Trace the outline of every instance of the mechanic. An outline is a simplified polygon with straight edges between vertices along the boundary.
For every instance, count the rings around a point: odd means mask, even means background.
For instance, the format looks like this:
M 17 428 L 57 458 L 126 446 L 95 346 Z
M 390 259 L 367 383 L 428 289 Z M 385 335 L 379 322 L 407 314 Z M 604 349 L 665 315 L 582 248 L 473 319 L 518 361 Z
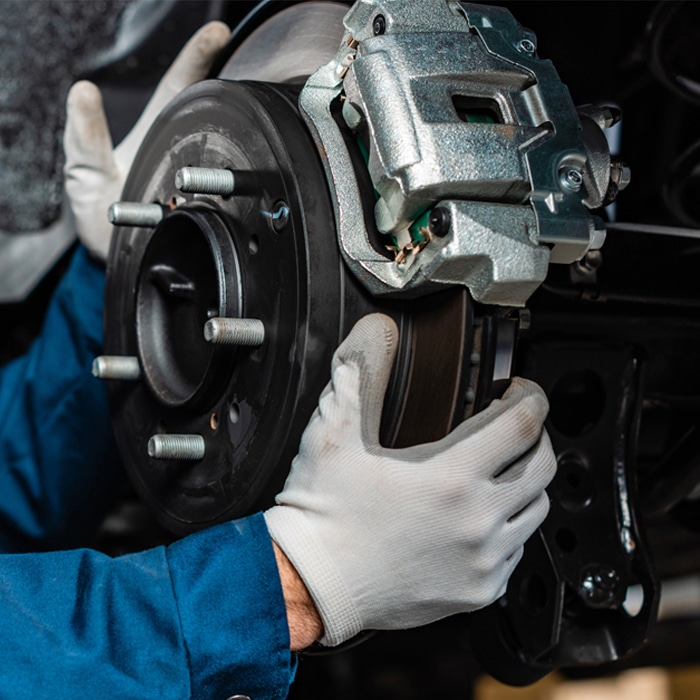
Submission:
M 223 24 L 210 23 L 191 39 L 162 81 L 130 135 L 113 151 L 98 88 L 83 81 L 70 90 L 65 138 L 67 195 L 81 242 L 53 298 L 41 334 L 26 355 L 4 367 L 0 376 L 0 542 L 7 553 L 0 556 L 0 696 L 15 700 L 47 693 L 53 698 L 220 699 L 241 695 L 257 700 L 285 697 L 295 672 L 294 652 L 315 642 L 335 646 L 365 629 L 404 629 L 487 605 L 501 595 L 524 545 L 548 512 L 547 485 L 555 472 L 555 459 L 543 424 L 548 408 L 544 393 L 531 382 L 515 378 L 505 396 L 437 442 L 399 450 L 383 449 L 378 440 L 381 409 L 397 342 L 397 329 L 389 318 L 378 314 L 362 318 L 335 353 L 330 381 L 305 432 L 284 489 L 271 510 L 193 534 L 169 546 L 115 558 L 87 549 L 37 552 L 85 544 L 121 481 L 103 384 L 90 375 L 90 363 L 101 351 L 103 264 L 112 231 L 104 212 L 118 197 L 137 148 L 160 109 L 181 89 L 204 77 L 230 32 Z

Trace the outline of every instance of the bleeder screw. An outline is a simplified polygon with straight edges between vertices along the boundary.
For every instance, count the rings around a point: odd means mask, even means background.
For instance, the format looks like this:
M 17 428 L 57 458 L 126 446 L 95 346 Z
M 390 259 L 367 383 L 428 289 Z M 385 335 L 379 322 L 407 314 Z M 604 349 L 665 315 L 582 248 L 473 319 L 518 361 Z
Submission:
M 560 180 L 563 187 L 572 192 L 579 192 L 583 184 L 583 177 L 582 173 L 579 169 L 568 166 L 563 168 L 560 174 Z

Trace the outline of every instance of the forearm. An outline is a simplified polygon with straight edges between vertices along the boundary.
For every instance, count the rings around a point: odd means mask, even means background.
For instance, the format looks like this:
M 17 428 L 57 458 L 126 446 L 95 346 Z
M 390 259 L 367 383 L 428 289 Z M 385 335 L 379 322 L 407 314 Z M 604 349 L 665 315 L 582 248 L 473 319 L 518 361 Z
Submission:
M 299 651 L 306 648 L 322 637 L 323 633 L 323 628 L 320 616 L 306 586 L 282 550 L 273 541 L 273 548 L 279 572 L 284 598 L 290 638 L 290 650 Z
M 93 551 L 81 550 L 31 555 L 5 555 L 0 558 L 0 644 L 4 645 L 0 671 L 0 699 L 35 698 L 49 686 L 55 699 L 127 697 L 133 700 L 155 700 L 159 698 L 195 698 L 199 700 L 217 700 L 235 695 L 246 695 L 257 700 L 281 700 L 286 697 L 296 667 L 289 648 L 283 599 L 269 537 L 261 516 L 252 516 L 185 537 L 172 545 L 114 559 Z
M 26 354 L 0 369 L 0 491 L 3 495 L 0 505 L 0 549 L 6 551 L 31 551 L 84 545 L 120 490 L 123 477 L 110 424 L 105 386 L 91 375 L 90 366 L 95 356 L 102 352 L 102 302 L 105 272 L 89 260 L 85 250 L 79 248 L 53 296 L 40 334 Z

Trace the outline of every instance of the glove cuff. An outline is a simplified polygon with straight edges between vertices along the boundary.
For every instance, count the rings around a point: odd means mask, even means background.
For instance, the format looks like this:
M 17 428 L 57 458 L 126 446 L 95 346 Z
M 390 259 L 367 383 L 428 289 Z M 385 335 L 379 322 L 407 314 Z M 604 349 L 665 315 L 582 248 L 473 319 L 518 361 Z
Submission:
M 325 646 L 335 646 L 359 634 L 363 628 L 362 619 L 333 561 L 322 542 L 316 535 L 304 514 L 289 506 L 276 506 L 263 513 L 271 537 L 284 552 L 304 582 L 322 619 L 324 627 L 324 635 L 320 642 Z

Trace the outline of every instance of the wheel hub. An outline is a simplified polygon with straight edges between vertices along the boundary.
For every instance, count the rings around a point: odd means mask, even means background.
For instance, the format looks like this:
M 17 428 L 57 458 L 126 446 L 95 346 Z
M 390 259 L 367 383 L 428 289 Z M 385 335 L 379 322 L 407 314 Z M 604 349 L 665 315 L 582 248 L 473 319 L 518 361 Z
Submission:
M 136 329 L 139 357 L 146 381 L 153 395 L 163 404 L 170 407 L 207 405 L 218 398 L 232 369 L 232 358 L 229 349 L 206 342 L 202 330 L 208 319 L 240 316 L 242 301 L 237 254 L 230 234 L 222 218 L 212 210 L 204 206 L 180 207 L 164 219 L 151 236 L 142 259 L 136 293 Z
M 399 325 L 401 344 L 384 410 L 382 444 L 400 446 L 440 439 L 473 407 L 476 370 L 472 358 L 473 309 L 466 290 L 458 288 L 414 300 L 375 300 L 346 268 L 339 254 L 327 181 L 314 144 L 296 108 L 297 90 L 259 83 L 241 83 L 217 80 L 200 83 L 181 94 L 159 118 L 142 146 L 123 192 L 125 202 L 158 203 L 165 214 L 159 224 L 116 227 L 107 274 L 105 344 L 108 355 L 133 357 L 141 371 L 135 380 L 110 382 L 109 391 L 116 436 L 133 483 L 163 523 L 180 534 L 269 506 L 282 486 L 305 427 L 330 376 L 331 354 L 359 317 L 377 310 L 391 315 Z M 236 186 L 233 194 L 183 192 L 175 183 L 179 172 L 193 168 L 234 172 Z M 206 322 L 233 323 L 243 321 L 261 324 L 264 340 L 243 346 L 218 344 L 204 338 Z

